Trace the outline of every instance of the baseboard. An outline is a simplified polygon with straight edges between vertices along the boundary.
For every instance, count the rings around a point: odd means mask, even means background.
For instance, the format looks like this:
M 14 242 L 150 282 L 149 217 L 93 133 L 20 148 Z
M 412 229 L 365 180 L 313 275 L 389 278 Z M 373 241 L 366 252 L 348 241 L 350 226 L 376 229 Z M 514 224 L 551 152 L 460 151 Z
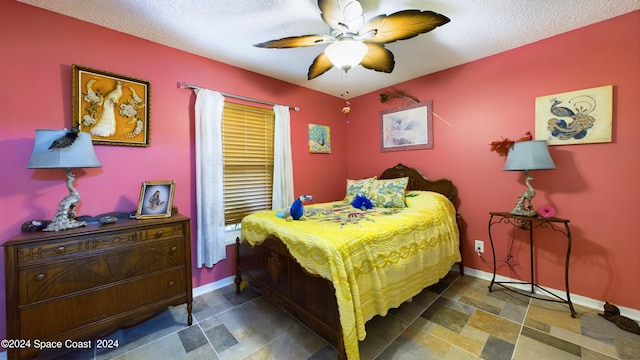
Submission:
M 199 296 L 206 293 L 217 290 L 221 288 L 225 287 L 234 283 L 235 276 L 229 276 L 231 277 L 224 278 L 198 287 L 193 289 L 193 297 Z
M 574 305 L 578 305 L 602 311 L 605 301 L 593 299 L 575 294 L 571 293 L 571 299 Z M 475 269 L 465 267 L 464 270 L 465 276 L 467 275 L 491 281 L 493 274 Z M 621 315 L 626 316 L 632 319 L 640 319 L 640 310 L 618 306 L 616 303 L 621 312 Z M 566 298 L 566 294 L 564 290 L 553 289 L 545 287 L 546 290 L 562 298 Z M 517 281 L 519 280 L 497 275 L 496 277 L 496 281 Z M 524 290 L 529 291 L 530 287 L 522 288 Z M 513 286 L 517 288 L 519 286 Z

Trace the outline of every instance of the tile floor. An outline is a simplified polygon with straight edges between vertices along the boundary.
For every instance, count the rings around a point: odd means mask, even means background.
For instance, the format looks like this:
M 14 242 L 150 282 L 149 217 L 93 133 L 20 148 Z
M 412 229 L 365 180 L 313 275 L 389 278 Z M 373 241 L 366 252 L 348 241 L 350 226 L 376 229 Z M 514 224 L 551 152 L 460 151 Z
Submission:
M 437 284 L 426 289 L 412 300 L 393 310 L 386 317 L 376 317 L 367 323 L 367 337 L 360 345 L 361 359 L 517 359 L 583 359 L 594 360 L 617 359 L 640 359 L 640 336 L 622 330 L 596 314 L 601 310 L 576 306 L 578 318 L 571 318 L 567 305 L 528 298 L 494 286 L 494 292 L 488 292 L 488 281 L 455 273 L 451 273 Z M 194 298 L 194 325 L 186 327 L 186 306 L 177 306 L 137 327 L 121 330 L 105 338 L 118 341 L 119 347 L 110 351 L 92 351 L 67 354 L 42 354 L 41 358 L 92 359 L 305 359 L 317 360 L 337 358 L 337 351 L 323 340 L 252 289 L 247 289 L 237 297 L 233 285 Z

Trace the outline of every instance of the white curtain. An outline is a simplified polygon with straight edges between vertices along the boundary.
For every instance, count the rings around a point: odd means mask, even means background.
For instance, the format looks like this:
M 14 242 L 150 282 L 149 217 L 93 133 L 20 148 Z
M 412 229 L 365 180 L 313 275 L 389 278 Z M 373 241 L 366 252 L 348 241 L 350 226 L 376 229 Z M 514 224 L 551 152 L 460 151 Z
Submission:
M 224 105 L 224 97 L 218 92 L 205 89 L 196 89 L 195 117 L 196 127 L 195 131 L 196 139 L 196 191 L 197 213 L 197 267 L 211 267 L 219 261 L 226 258 L 225 239 L 225 221 L 223 187 L 222 123 L 222 116 Z
M 272 209 L 280 209 L 291 206 L 294 199 L 292 162 L 291 140 L 290 133 L 290 114 L 288 106 L 276 105 L 273 107 L 275 114 L 274 145 L 274 167 L 273 182 L 272 205 Z

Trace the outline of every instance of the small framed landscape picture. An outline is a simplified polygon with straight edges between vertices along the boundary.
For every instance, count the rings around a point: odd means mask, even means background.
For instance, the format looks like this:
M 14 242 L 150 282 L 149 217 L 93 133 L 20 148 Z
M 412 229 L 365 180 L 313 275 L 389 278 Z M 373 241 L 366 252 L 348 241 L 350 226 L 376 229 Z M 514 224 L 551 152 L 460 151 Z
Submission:
M 432 102 L 432 100 L 421 102 L 394 109 L 385 110 L 380 113 L 380 152 L 429 149 L 433 148 Z
M 136 213 L 136 219 L 161 218 L 170 217 L 171 213 L 175 186 L 175 182 L 171 180 L 165 181 L 146 181 L 142 183 L 141 188 L 138 207 Z

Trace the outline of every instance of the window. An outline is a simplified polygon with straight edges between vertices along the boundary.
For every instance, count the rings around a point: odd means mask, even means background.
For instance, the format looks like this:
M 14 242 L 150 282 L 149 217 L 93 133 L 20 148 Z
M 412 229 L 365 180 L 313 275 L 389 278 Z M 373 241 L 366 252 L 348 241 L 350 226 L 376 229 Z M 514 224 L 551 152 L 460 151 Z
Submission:
M 224 187 L 225 225 L 239 224 L 244 216 L 257 211 L 271 209 L 273 181 L 273 145 L 275 116 L 273 110 L 225 102 L 223 113 L 222 128 L 224 168 Z

